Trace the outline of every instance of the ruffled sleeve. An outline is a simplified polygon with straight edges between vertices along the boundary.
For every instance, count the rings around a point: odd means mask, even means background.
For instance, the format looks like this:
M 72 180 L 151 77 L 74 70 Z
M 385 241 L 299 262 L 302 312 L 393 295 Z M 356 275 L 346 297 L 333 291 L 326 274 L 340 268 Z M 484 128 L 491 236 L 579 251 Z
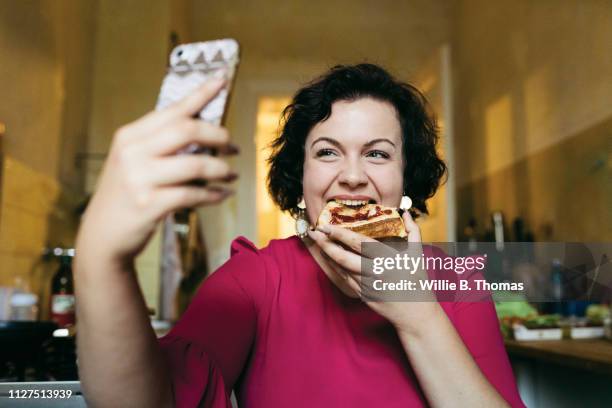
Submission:
M 231 407 L 230 398 L 231 392 L 244 369 L 255 337 L 257 314 L 257 286 L 264 274 L 264 265 L 255 246 L 245 238 L 240 237 L 232 243 L 231 258 L 208 278 L 203 283 L 185 313 L 169 333 L 159 340 L 159 345 L 166 362 L 172 381 L 176 407 Z
M 203 407 L 226 408 L 232 407 L 230 397 L 226 390 L 223 376 L 205 351 L 199 345 L 188 340 L 172 336 L 167 336 L 159 340 L 159 344 L 171 375 L 174 400 L 176 407 Z

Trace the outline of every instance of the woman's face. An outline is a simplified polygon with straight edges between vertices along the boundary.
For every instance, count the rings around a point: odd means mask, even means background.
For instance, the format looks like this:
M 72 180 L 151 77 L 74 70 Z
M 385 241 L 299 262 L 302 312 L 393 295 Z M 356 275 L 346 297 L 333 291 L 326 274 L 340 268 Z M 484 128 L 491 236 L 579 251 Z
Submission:
M 331 116 L 325 121 L 317 124 L 310 132 L 306 139 L 303 181 L 303 188 L 307 214 L 311 223 L 315 222 L 328 201 L 333 199 L 340 200 L 373 201 L 382 205 L 398 207 L 403 191 L 403 177 L 402 132 L 395 108 L 389 103 L 366 97 L 351 101 L 338 101 L 333 104 Z

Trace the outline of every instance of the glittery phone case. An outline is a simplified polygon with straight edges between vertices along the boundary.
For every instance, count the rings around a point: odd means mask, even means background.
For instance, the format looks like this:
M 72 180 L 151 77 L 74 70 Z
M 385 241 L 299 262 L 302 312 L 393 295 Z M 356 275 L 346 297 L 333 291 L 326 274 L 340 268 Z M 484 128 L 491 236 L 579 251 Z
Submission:
M 239 61 L 239 45 L 235 39 L 221 39 L 209 41 L 179 45 L 171 51 L 168 71 L 163 81 L 157 103 L 156 109 L 160 110 L 180 100 L 192 92 L 205 82 L 211 78 L 225 76 L 227 80 L 224 88 L 196 116 L 203 120 L 219 126 L 222 123 L 233 80 Z M 210 149 L 193 144 L 186 147 L 181 153 L 211 153 Z

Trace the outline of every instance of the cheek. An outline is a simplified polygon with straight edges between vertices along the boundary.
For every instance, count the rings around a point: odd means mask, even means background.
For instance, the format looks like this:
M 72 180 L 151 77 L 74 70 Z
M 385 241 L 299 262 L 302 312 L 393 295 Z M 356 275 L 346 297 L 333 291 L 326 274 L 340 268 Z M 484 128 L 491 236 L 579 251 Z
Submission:
M 385 205 L 398 206 L 403 194 L 403 170 L 401 166 L 375 166 L 370 169 L 369 174 L 370 178 L 375 185 L 378 192 L 380 193 L 382 201 Z
M 304 172 L 302 181 L 304 198 L 307 205 L 307 212 L 310 220 L 315 221 L 325 205 L 324 195 L 332 184 L 337 172 L 333 167 L 328 164 L 319 162 L 306 158 L 304 165 Z

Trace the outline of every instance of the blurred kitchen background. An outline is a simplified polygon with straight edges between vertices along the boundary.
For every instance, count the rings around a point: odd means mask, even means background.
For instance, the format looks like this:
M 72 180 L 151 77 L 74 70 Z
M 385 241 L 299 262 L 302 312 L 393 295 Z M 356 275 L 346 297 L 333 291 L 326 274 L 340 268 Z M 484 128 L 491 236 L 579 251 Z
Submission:
M 270 239 L 293 235 L 293 220 L 275 209 L 265 190 L 266 147 L 278 129 L 280 113 L 298 87 L 335 64 L 366 61 L 381 64 L 403 80 L 413 83 L 427 95 L 439 118 L 442 135 L 440 149 L 450 168 L 450 178 L 430 204 L 431 214 L 421 221 L 424 241 L 486 240 L 493 232 L 492 212 L 502 213 L 508 230 L 505 240 L 612 242 L 612 0 L 303 0 L 0 0 L 0 287 L 17 287 L 38 296 L 38 317 L 48 319 L 51 282 L 60 265 L 52 248 L 72 248 L 79 217 L 93 191 L 115 129 L 154 108 L 170 50 L 178 43 L 233 37 L 242 45 L 242 57 L 226 123 L 242 153 L 233 163 L 240 174 L 236 196 L 221 206 L 200 211 L 210 270 L 214 270 L 228 258 L 230 240 L 241 234 L 263 247 Z M 593 362 L 564 364 L 565 355 L 516 361 L 522 394 L 529 406 L 569 406 L 586 398 L 596 406 L 602 399 L 601 385 L 612 380 L 612 342 L 605 361 L 592 370 Z M 161 234 L 157 234 L 137 262 L 139 276 L 148 305 L 156 310 L 160 296 Z M 519 218 L 523 235 L 512 235 L 511 225 Z M 585 391 L 577 394 L 572 388 L 578 381 Z

